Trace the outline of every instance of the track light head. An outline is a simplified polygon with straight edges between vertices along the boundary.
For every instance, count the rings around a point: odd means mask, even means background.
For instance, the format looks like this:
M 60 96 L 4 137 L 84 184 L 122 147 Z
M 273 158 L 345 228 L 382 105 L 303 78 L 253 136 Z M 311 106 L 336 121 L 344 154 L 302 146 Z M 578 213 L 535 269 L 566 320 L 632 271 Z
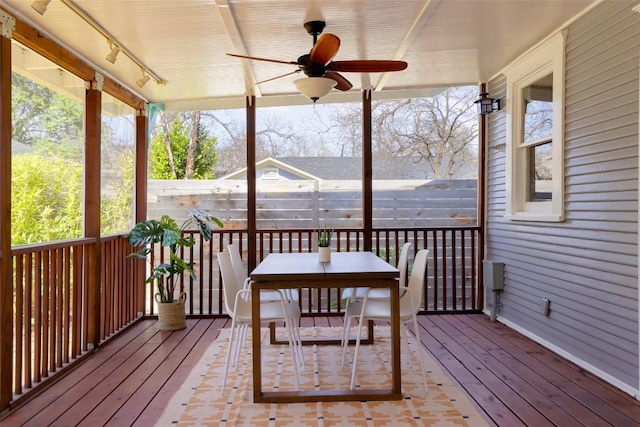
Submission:
M 144 87 L 146 83 L 150 80 L 150 76 L 146 75 L 143 70 L 143 77 L 142 77 L 136 81 L 136 83 L 140 88 Z
M 31 5 L 31 7 L 39 13 L 39 14 L 44 15 L 47 10 L 48 6 L 51 1 L 52 0 L 35 0 Z
M 111 49 L 110 53 L 105 57 L 105 59 L 113 64 L 116 62 L 118 54 L 119 54 L 120 50 L 120 48 L 116 45 L 111 42 L 109 42 Z

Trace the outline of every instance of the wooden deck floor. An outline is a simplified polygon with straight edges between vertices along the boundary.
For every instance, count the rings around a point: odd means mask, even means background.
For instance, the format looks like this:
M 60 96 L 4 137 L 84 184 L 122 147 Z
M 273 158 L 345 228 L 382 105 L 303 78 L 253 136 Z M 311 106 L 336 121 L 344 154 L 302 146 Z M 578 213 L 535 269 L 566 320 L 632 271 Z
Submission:
M 490 322 L 484 315 L 433 315 L 420 317 L 422 342 L 443 367 L 466 391 L 492 424 L 505 427 L 526 426 L 640 426 L 640 405 L 637 401 L 500 323 Z M 229 322 L 223 319 L 190 319 L 186 330 L 171 333 L 159 331 L 155 320 L 142 321 L 105 345 L 89 359 L 61 380 L 22 406 L 5 415 L 0 426 L 100 426 L 152 426 L 159 417 L 168 401 L 208 346 Z M 342 318 L 303 318 L 303 326 L 341 326 Z

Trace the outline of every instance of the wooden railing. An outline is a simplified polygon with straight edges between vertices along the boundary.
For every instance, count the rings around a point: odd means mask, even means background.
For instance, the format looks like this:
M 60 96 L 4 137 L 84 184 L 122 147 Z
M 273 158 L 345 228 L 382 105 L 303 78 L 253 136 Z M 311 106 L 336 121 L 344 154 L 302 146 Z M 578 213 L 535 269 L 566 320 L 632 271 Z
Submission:
M 96 344 L 88 335 L 91 328 L 90 321 L 97 318 L 89 298 L 91 277 L 88 271 L 89 257 L 95 247 L 95 239 L 88 238 L 42 244 L 13 247 L 12 254 L 14 268 L 13 365 L 13 391 L 15 396 L 23 394 L 75 361 L 94 348 Z M 133 259 L 126 258 L 131 249 L 123 235 L 101 239 L 101 282 L 98 291 L 100 295 L 99 332 L 98 343 L 107 339 L 120 329 L 143 315 L 141 310 L 143 294 L 135 291 L 134 273 L 136 266 Z
M 453 227 L 449 228 L 401 229 L 386 229 L 374 230 L 372 252 L 396 266 L 400 247 L 406 242 L 412 242 L 410 261 L 419 249 L 425 248 L 430 250 L 423 305 L 423 313 L 470 312 L 482 309 L 478 254 L 479 240 L 479 227 Z M 198 281 L 185 274 L 178 280 L 179 291 L 187 293 L 187 315 L 194 317 L 225 315 L 222 297 L 222 286 L 216 254 L 224 249 L 228 243 L 234 242 L 238 243 L 246 264 L 248 253 L 248 235 L 246 230 L 215 230 L 211 241 L 204 243 L 194 231 L 196 245 L 183 255 L 189 261 L 195 261 Z M 315 233 L 308 229 L 280 230 L 258 231 L 255 245 L 259 261 L 272 252 L 309 252 L 314 250 Z M 341 314 L 345 304 L 340 298 L 340 289 L 301 289 L 301 307 L 304 315 L 323 314 Z M 362 230 L 341 229 L 334 232 L 332 247 L 334 251 L 362 251 L 364 246 Z M 147 289 L 146 308 L 147 314 L 154 314 L 153 285 L 148 283 Z M 156 263 L 164 262 L 166 255 L 159 246 L 154 249 Z
M 97 290 L 91 288 L 93 275 L 89 273 L 90 258 L 95 250 L 95 239 L 81 239 L 12 248 L 14 270 L 13 363 L 12 381 L 14 396 L 23 397 L 41 383 L 80 359 L 95 346 L 116 335 L 119 330 L 145 315 L 155 315 L 153 284 L 143 284 L 148 266 L 143 260 L 126 258 L 132 250 L 124 235 L 102 238 L 100 242 L 100 282 Z M 373 230 L 373 253 L 395 265 L 399 254 L 398 249 L 406 242 L 412 242 L 411 259 L 418 249 L 430 249 L 423 306 L 424 312 L 470 312 L 482 309 L 478 252 L 480 230 L 476 227 L 428 229 L 395 229 Z M 238 243 L 246 263 L 248 243 L 247 230 L 214 230 L 212 241 L 204 242 L 197 232 L 193 232 L 197 244 L 180 255 L 196 263 L 197 281 L 186 275 L 179 279 L 180 291 L 187 294 L 187 317 L 225 316 L 217 254 L 232 242 Z M 272 252 L 308 252 L 313 250 L 315 234 L 311 229 L 298 230 L 258 231 L 255 244 L 258 260 L 262 259 Z M 339 315 L 344 308 L 339 289 L 309 290 L 301 287 L 301 307 L 305 315 Z M 332 248 L 336 251 L 362 251 L 364 246 L 362 230 L 340 230 L 334 232 Z M 153 262 L 163 262 L 167 255 L 156 247 Z M 99 313 L 95 313 L 90 295 L 98 291 Z M 98 322 L 97 337 L 89 337 L 93 321 Z

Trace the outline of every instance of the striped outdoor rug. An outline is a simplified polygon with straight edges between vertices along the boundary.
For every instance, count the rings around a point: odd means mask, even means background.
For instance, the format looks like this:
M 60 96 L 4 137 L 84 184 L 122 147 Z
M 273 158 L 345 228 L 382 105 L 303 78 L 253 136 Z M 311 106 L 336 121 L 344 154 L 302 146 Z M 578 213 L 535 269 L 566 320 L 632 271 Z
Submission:
M 251 341 L 249 336 L 237 369 L 230 369 L 224 397 L 221 393 L 221 379 L 227 348 L 229 329 L 224 329 L 216 341 L 212 343 L 177 393 L 172 398 L 156 426 L 282 426 L 464 426 L 477 427 L 489 425 L 466 396 L 441 370 L 434 360 L 412 337 L 409 344 L 411 355 L 410 364 L 403 353 L 402 370 L 404 400 L 399 401 L 274 404 L 256 404 L 252 402 Z M 351 363 L 341 369 L 341 346 L 304 346 L 306 369 L 300 371 L 301 389 L 349 388 Z M 362 345 L 359 358 L 357 384 L 367 388 L 390 388 L 390 362 L 389 327 L 375 327 L 375 345 Z M 263 328 L 263 391 L 277 388 L 281 390 L 294 389 L 293 372 L 290 367 L 290 354 L 287 345 L 272 346 L 268 342 L 268 330 Z M 313 327 L 300 330 L 304 336 L 340 336 L 342 328 Z M 419 364 L 416 357 L 417 352 L 425 359 L 428 372 L 428 394 L 425 390 Z M 283 331 L 278 330 L 279 336 L 283 336 Z M 349 353 L 347 361 L 352 361 Z

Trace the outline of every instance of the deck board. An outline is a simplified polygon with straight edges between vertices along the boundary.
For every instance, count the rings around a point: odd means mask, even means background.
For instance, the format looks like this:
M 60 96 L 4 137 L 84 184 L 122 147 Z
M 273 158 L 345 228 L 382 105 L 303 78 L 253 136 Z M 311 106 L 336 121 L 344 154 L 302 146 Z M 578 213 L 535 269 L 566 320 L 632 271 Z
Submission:
M 638 401 L 515 331 L 497 322 L 490 322 L 485 315 L 439 315 L 419 316 L 419 331 L 423 345 L 441 365 L 444 371 L 456 381 L 491 423 L 498 426 L 640 426 L 640 405 Z M 173 332 L 160 332 L 156 320 L 141 321 L 104 345 L 82 364 L 34 398 L 3 416 L 0 426 L 78 425 L 83 426 L 151 426 L 159 418 L 166 405 L 209 346 L 217 337 L 221 329 L 230 325 L 228 319 L 189 319 L 185 330 Z M 342 326 L 342 317 L 302 317 L 302 326 Z

